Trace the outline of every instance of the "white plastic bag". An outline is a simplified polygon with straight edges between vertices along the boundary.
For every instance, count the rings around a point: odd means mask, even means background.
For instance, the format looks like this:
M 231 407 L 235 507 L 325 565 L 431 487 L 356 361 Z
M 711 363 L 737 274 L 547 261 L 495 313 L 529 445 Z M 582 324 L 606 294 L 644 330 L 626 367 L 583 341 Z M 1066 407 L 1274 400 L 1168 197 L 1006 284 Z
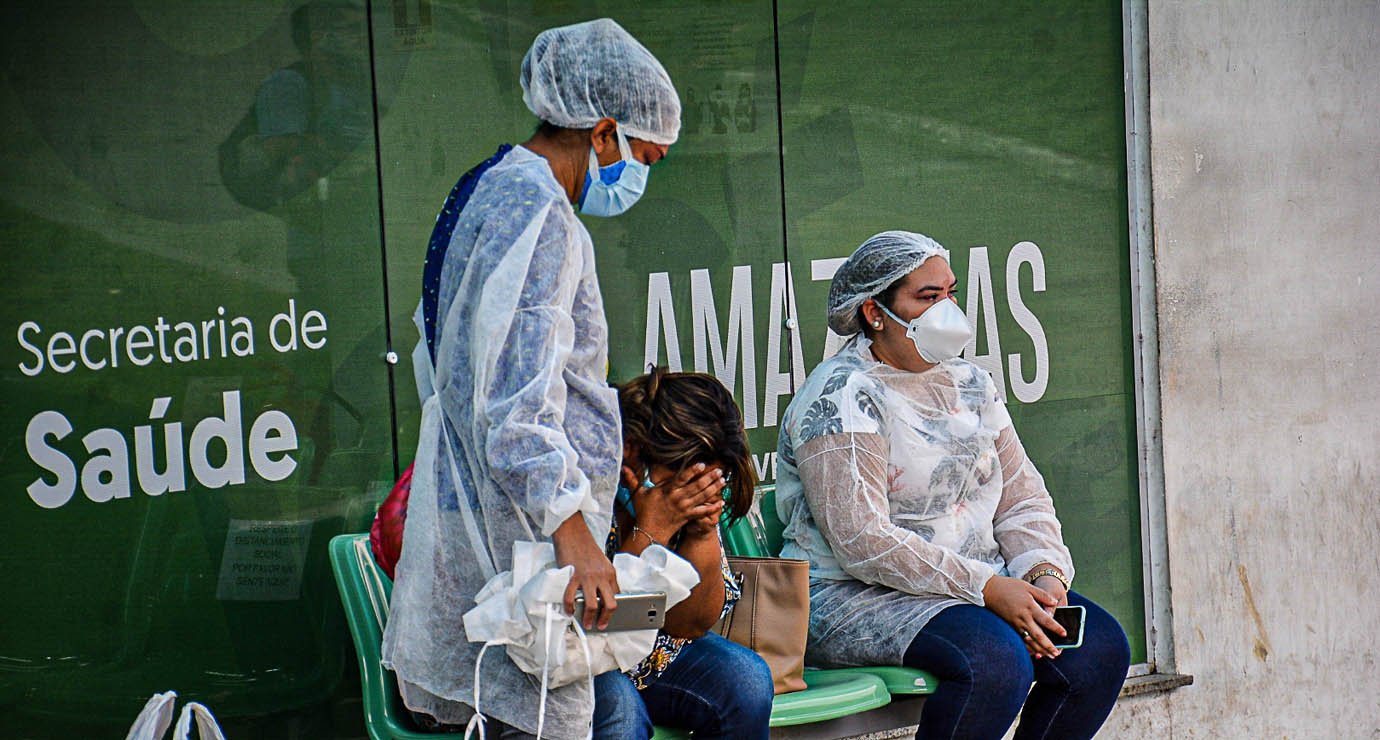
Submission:
M 178 720 L 174 735 L 174 740 L 190 740 L 191 723 L 194 717 L 200 740 L 226 740 L 215 718 L 205 706 L 196 702 L 189 702 L 183 708 Z
M 148 700 L 129 730 L 125 740 L 161 740 L 172 723 L 177 694 L 174 690 L 155 694 Z
M 129 730 L 125 740 L 162 740 L 171 724 L 177 696 L 174 690 L 153 695 L 146 703 Z M 191 724 L 195 720 L 200 740 L 226 740 L 220 728 L 210 710 L 198 702 L 187 702 L 178 718 L 171 740 L 190 740 Z
M 572 616 L 564 614 L 563 597 L 574 567 L 556 568 L 554 547 L 549 543 L 515 542 L 513 548 L 513 568 L 493 577 L 476 596 L 476 606 L 463 616 L 466 635 L 470 641 L 504 645 L 508 656 L 524 671 L 538 677 L 545 675 L 549 687 L 556 688 L 611 670 L 629 671 L 651 652 L 658 631 L 654 629 L 587 634 L 588 660 Z M 686 598 L 700 577 L 689 561 L 656 544 L 637 556 L 625 553 L 616 554 L 613 561 L 621 592 L 665 592 L 667 610 Z
M 629 671 L 651 652 L 658 631 L 654 629 L 588 634 L 563 608 L 564 593 L 573 573 L 573 565 L 557 569 L 553 544 L 519 541 L 513 544 L 513 569 L 494 575 L 476 595 L 476 606 L 462 616 L 468 641 L 485 643 L 475 667 L 474 694 L 474 715 L 466 729 L 466 740 L 477 730 L 481 739 L 485 737 L 484 720 L 480 706 L 480 665 L 487 647 L 502 644 L 511 660 L 524 671 L 541 678 L 541 696 L 538 707 L 537 739 L 543 734 L 547 691 L 587 678 L 593 691 L 593 676 L 613 670 Z M 618 552 L 613 560 L 621 592 L 666 592 L 666 609 L 684 600 L 699 581 L 699 574 L 689 562 L 660 545 L 652 545 L 639 556 Z

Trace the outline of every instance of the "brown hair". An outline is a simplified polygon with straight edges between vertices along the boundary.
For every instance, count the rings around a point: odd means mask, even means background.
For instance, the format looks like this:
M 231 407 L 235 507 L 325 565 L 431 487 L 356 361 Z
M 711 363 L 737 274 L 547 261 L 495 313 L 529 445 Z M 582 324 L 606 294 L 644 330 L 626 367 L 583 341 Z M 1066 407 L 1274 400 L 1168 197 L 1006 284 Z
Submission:
M 701 373 L 670 372 L 664 368 L 656 368 L 623 384 L 618 390 L 625 442 L 635 447 L 645 465 L 663 465 L 678 471 L 697 463 L 720 464 L 728 475 L 726 507 L 731 521 L 743 517 L 751 506 L 756 479 L 741 415 L 730 392 L 713 376 Z

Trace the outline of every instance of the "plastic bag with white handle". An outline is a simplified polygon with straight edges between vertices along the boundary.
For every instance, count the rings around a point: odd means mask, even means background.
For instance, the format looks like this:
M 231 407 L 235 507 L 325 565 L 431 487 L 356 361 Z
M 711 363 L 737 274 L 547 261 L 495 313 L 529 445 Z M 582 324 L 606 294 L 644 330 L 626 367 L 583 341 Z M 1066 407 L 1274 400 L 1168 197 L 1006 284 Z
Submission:
M 490 579 L 476 597 L 476 606 L 462 617 L 469 641 L 504 645 L 508 656 L 524 671 L 537 677 L 545 673 L 551 689 L 572 683 L 592 672 L 596 675 L 611 670 L 629 671 L 650 653 L 658 630 L 652 629 L 587 634 L 591 662 L 587 663 L 574 626 L 574 618 L 563 611 L 563 597 L 574 567 L 555 568 L 555 550 L 550 543 L 514 542 L 513 568 Z M 666 592 L 666 610 L 684 600 L 700 579 L 690 562 L 656 544 L 637 556 L 625 553 L 616 554 L 613 562 L 621 592 Z M 545 638 L 547 619 L 551 622 L 550 638 Z
M 161 740 L 172 723 L 177 695 L 174 690 L 155 694 L 148 700 L 136 718 L 127 735 L 125 740 Z
M 491 578 L 476 596 L 476 606 L 462 616 L 468 641 L 504 646 L 508 657 L 524 671 L 542 679 L 542 697 L 538 718 L 538 738 L 544 725 L 545 692 L 611 670 L 630 671 L 651 652 L 658 630 L 652 629 L 587 634 L 563 607 L 564 594 L 573 572 L 573 566 L 558 568 L 552 543 L 516 541 L 513 545 L 513 568 Z M 700 577 L 690 562 L 661 546 L 652 545 L 639 556 L 618 552 L 613 560 L 621 593 L 666 592 L 666 610 L 687 598 Z M 475 697 L 477 728 L 483 738 L 482 716 L 479 705 L 479 670 L 476 664 Z M 474 720 L 466 734 L 476 727 Z
M 125 740 L 162 740 L 168 729 L 172 724 L 177 695 L 175 691 L 167 691 L 152 696 L 137 716 L 127 735 Z M 189 740 L 193 721 L 195 721 L 199 740 L 226 740 L 213 714 L 202 704 L 195 702 L 187 702 L 178 718 L 171 740 Z
M 174 740 L 191 740 L 190 732 L 193 718 L 196 724 L 198 737 L 202 740 L 226 740 L 215 718 L 205 706 L 197 702 L 189 702 L 184 706 L 177 723 L 174 733 Z

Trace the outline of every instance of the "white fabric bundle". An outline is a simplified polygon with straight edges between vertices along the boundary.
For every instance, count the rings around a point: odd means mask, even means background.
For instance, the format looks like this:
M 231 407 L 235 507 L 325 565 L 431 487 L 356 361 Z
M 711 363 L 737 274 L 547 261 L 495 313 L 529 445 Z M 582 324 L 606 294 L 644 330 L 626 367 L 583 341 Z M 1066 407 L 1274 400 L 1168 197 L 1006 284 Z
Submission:
M 549 542 L 514 542 L 513 547 L 513 569 L 494 576 L 476 596 L 476 606 L 463 616 L 466 635 L 470 641 L 505 645 L 508 657 L 527 673 L 537 676 L 546 673 L 549 687 L 555 688 L 612 670 L 626 671 L 634 668 L 651 652 L 658 630 L 652 629 L 587 634 L 588 654 L 582 648 L 573 617 L 564 613 L 562 601 L 574 567 L 555 568 L 555 551 Z M 651 546 L 639 556 L 619 552 L 614 559 L 620 591 L 627 593 L 666 592 L 666 610 L 684 600 L 700 579 L 692 564 L 661 546 Z

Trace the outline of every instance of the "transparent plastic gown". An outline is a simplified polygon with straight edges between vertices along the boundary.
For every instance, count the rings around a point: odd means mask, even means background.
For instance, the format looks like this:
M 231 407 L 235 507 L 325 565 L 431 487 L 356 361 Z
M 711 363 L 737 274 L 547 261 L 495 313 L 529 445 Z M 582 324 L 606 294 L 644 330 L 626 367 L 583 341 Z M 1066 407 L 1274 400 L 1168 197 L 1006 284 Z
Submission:
M 596 276 L 592 242 L 543 158 L 516 146 L 482 177 L 458 220 L 445 259 L 439 292 L 434 394 L 424 339 L 414 352 L 423 414 L 403 545 L 383 647 L 384 664 L 398 674 L 406 704 L 449 724 L 465 724 L 470 718 L 475 661 L 481 645 L 466 640 L 461 616 L 475 605 L 474 597 L 493 573 L 510 569 L 514 541 L 544 541 L 568 516 L 581 511 L 596 543 L 608 533 L 622 449 L 616 393 L 606 384 L 607 328 Z M 483 659 L 481 705 L 485 715 L 530 733 L 535 732 L 540 694 L 537 680 L 520 670 L 496 647 Z M 544 734 L 559 740 L 586 738 L 594 702 L 587 683 L 578 682 L 549 693 Z M 471 529 L 487 544 L 487 552 L 474 552 Z
M 909 642 L 931 617 L 952 604 L 983 604 L 982 587 L 993 574 L 1022 576 L 1039 563 L 1050 562 L 1072 578 L 1072 563 L 1044 480 L 1026 456 L 988 372 L 962 359 L 948 360 L 921 374 L 897 369 L 876 361 L 866 338 L 857 334 L 833 357 L 817 367 L 785 412 L 779 444 L 777 508 L 786 526 L 784 556 L 811 561 L 811 618 L 807 659 L 812 666 L 898 665 Z

